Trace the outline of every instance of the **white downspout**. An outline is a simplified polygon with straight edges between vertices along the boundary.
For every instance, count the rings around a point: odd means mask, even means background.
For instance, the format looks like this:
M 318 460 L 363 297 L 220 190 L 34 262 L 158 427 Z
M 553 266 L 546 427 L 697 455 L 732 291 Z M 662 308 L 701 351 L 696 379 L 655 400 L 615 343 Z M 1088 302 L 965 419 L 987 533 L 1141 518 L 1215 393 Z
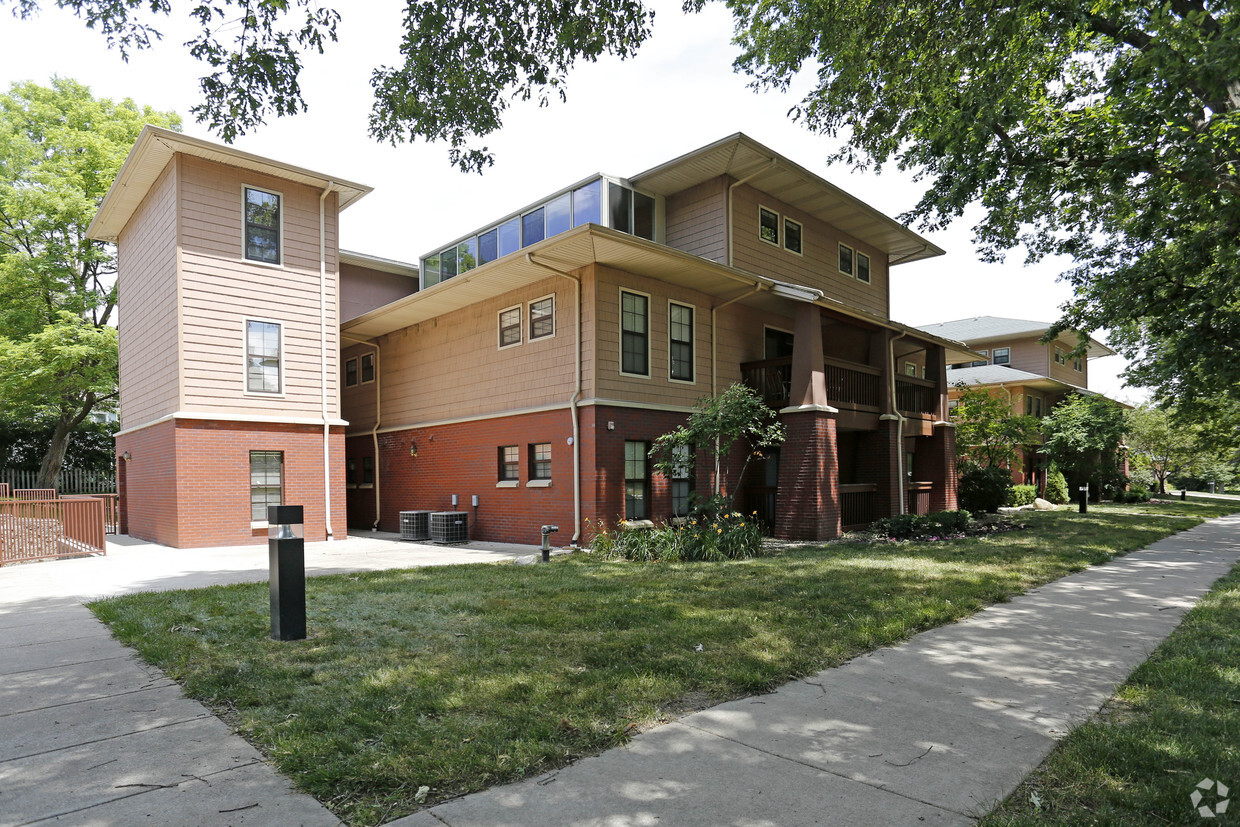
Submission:
M 358 344 L 368 345 L 374 348 L 375 420 L 371 432 L 374 455 L 374 477 L 373 484 L 375 503 L 375 519 L 372 524 L 372 531 L 377 531 L 380 520 L 380 498 L 381 488 L 379 468 L 379 452 L 377 434 L 381 421 L 381 382 L 380 359 L 380 344 L 376 341 L 360 340 L 341 334 L 342 339 Z
M 888 360 L 891 378 L 891 388 L 892 410 L 897 423 L 897 460 L 899 504 L 899 514 L 906 514 L 907 482 L 905 468 L 904 426 L 906 419 L 900 411 L 896 389 L 897 375 L 894 357 L 894 343 L 905 336 L 907 332 L 902 332 L 897 336 L 889 339 Z
M 323 428 L 323 466 L 325 521 L 326 537 L 329 542 L 334 539 L 331 517 L 332 510 L 331 485 L 330 426 L 328 392 L 327 284 L 326 249 L 326 216 L 325 203 L 327 196 L 337 188 L 334 182 L 329 181 L 319 197 L 319 248 L 320 270 L 320 321 L 321 365 L 321 401 Z
M 526 253 L 526 262 L 572 281 L 575 289 L 576 327 L 575 387 L 569 403 L 573 434 L 573 447 L 574 531 L 571 542 L 575 547 L 580 540 L 582 503 L 581 483 L 580 429 L 578 404 L 582 391 L 582 361 L 583 357 L 582 334 L 582 297 L 581 282 L 579 278 L 566 272 L 534 260 L 531 253 Z
M 746 183 L 764 172 L 777 165 L 777 159 L 771 158 L 768 165 L 735 182 L 729 186 L 726 201 L 726 211 L 728 246 L 727 251 L 727 263 L 729 267 L 733 266 L 734 233 L 733 220 L 733 190 L 737 187 Z

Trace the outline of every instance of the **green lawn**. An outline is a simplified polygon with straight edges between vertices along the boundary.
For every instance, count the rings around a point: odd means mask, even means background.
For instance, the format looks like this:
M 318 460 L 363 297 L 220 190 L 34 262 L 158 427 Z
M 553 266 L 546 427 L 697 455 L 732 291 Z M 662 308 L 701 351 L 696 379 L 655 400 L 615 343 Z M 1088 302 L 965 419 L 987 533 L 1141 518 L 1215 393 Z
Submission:
M 184 685 L 187 693 L 212 707 L 305 790 L 350 824 L 378 824 L 443 799 L 542 772 L 623 742 L 635 731 L 712 703 L 766 690 L 929 628 L 953 621 L 1021 591 L 1150 543 L 1235 507 L 1179 501 L 1163 505 L 1092 506 L 1089 513 L 1021 514 L 1029 529 L 958 541 L 892 544 L 842 543 L 790 550 L 769 558 L 721 563 L 652 564 L 606 562 L 581 553 L 539 566 L 478 565 L 312 578 L 307 585 L 309 639 L 295 643 L 270 641 L 266 583 L 136 595 L 98 602 L 91 607 L 120 638 Z
M 1175 825 L 1236 824 L 1240 815 L 1240 567 L 1218 583 L 1186 617 L 1181 625 L 1130 678 L 1096 719 L 1074 730 L 1047 759 L 997 810 L 981 822 L 982 827 L 1055 824 L 1171 824 Z M 1221 818 L 1203 819 L 1189 797 L 1204 779 L 1223 782 L 1230 790 L 1229 811 Z M 1216 788 L 1210 788 L 1196 805 L 1213 808 L 1219 801 Z

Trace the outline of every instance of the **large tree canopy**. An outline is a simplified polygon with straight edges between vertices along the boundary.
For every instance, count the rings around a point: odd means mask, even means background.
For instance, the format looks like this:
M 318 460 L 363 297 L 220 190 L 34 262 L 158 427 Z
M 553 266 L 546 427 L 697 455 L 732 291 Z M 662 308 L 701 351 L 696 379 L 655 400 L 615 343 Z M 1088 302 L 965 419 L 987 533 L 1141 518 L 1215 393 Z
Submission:
M 117 395 L 117 347 L 113 316 L 117 301 L 114 248 L 84 237 L 88 226 L 144 123 L 179 128 L 179 116 L 138 107 L 131 101 L 96 100 L 84 85 L 57 78 L 50 88 L 31 83 L 17 84 L 0 98 L 0 419 L 51 433 L 40 468 L 40 487 L 51 487 L 61 467 L 70 435 L 98 403 Z
M 986 213 L 974 230 L 983 256 L 996 260 L 1022 242 L 1033 260 L 1052 253 L 1070 255 L 1078 264 L 1065 275 L 1076 291 L 1056 329 L 1111 329 L 1113 345 L 1133 361 L 1130 378 L 1178 400 L 1221 394 L 1240 398 L 1240 28 L 1240 13 L 1226 0 L 964 0 L 954 4 L 931 0 L 727 0 L 736 21 L 737 69 L 753 76 L 755 88 L 786 88 L 801 71 L 816 71 L 818 84 L 792 114 L 809 129 L 847 141 L 839 157 L 860 166 L 892 164 L 918 173 L 928 189 L 908 219 L 939 228 L 980 202 Z M 477 171 L 491 161 L 481 139 L 497 129 L 512 100 L 563 96 L 568 69 L 578 60 L 633 53 L 649 35 L 653 13 L 638 0 L 557 3 L 546 0 L 416 0 L 406 5 L 401 66 L 375 69 L 371 135 L 387 141 L 422 138 L 448 141 L 455 164 Z M 311 0 L 224 0 L 190 7 L 202 30 L 189 46 L 210 68 L 196 113 L 228 140 L 273 114 L 301 110 L 300 53 L 334 39 L 337 16 Z M 156 33 L 150 21 L 171 12 L 168 0 L 55 0 L 76 12 L 123 50 L 147 46 Z M 37 12 L 38 0 L 2 0 L 23 17 Z M 230 42 L 219 41 L 220 22 L 236 17 Z M 685 0 L 686 11 L 700 9 L 707 0 Z

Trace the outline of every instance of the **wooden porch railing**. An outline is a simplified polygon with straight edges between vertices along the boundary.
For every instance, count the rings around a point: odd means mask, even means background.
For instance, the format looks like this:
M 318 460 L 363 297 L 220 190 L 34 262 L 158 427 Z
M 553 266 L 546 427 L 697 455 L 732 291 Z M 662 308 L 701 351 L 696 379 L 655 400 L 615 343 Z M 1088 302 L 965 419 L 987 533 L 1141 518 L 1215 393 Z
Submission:
M 863 527 L 872 523 L 876 520 L 875 505 L 875 499 L 877 487 L 875 484 L 840 484 L 840 501 L 841 523 L 842 529 L 847 530 Z
M 881 370 L 869 366 L 826 357 L 824 361 L 825 382 L 829 404 L 868 407 L 878 410 L 880 399 Z M 792 357 L 742 363 L 741 368 L 743 382 L 759 393 L 764 402 L 775 407 L 786 407 L 789 403 L 792 374 Z
M 928 482 L 912 482 L 908 484 L 907 495 L 907 514 L 924 515 L 930 513 L 930 501 L 932 484 Z
M 53 500 L 57 498 L 57 493 L 56 489 L 14 489 L 12 493 L 13 498 L 19 500 Z
M 5 499 L 9 499 L 11 496 L 11 491 L 10 487 L 8 483 L 0 483 L 0 500 Z
M 119 495 L 115 493 L 105 493 L 103 494 L 91 494 L 65 495 L 62 499 L 98 499 L 104 503 L 104 515 L 105 533 L 114 535 L 118 533 L 119 519 Z
M 100 553 L 106 553 L 105 530 L 105 502 L 95 498 L 76 499 L 26 500 L 12 500 L 0 502 L 0 565 Z
M 896 378 L 896 396 L 897 406 L 900 411 L 930 414 L 937 413 L 940 394 L 939 394 L 934 381 L 905 376 Z
M 774 359 L 745 363 L 741 365 L 742 380 L 747 386 L 756 391 L 765 403 L 777 408 L 786 407 L 789 401 L 791 385 L 791 356 Z

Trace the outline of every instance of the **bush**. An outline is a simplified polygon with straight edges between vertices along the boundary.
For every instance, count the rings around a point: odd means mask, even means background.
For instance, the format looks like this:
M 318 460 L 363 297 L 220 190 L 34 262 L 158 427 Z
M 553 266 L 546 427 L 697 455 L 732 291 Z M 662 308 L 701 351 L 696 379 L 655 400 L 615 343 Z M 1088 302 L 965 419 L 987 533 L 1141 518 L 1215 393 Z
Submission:
M 913 539 L 923 537 L 938 537 L 963 532 L 967 527 L 971 515 L 966 511 L 942 511 L 921 516 L 913 514 L 898 515 L 882 519 L 876 522 L 873 527 L 876 532 L 893 539 Z
M 1011 473 L 1004 468 L 984 467 L 970 464 L 960 475 L 958 494 L 960 507 L 972 513 L 995 512 L 1007 501 L 1009 488 L 1011 488 Z
M 1139 487 L 1134 487 L 1126 491 L 1117 492 L 1114 497 L 1114 502 L 1119 503 L 1142 503 L 1150 501 L 1150 493 L 1146 489 Z
M 1054 504 L 1066 504 L 1069 500 L 1068 485 L 1065 477 L 1058 469 L 1052 466 L 1048 472 L 1045 493 L 1045 499 Z
M 1030 485 L 1014 485 L 1009 489 L 1007 503 L 1008 506 L 1017 507 L 1032 504 L 1037 496 L 1037 491 L 1036 486 Z
M 675 562 L 712 561 L 755 557 L 764 554 L 761 531 L 755 515 L 747 518 L 735 511 L 714 518 L 696 517 L 676 525 L 666 524 L 637 528 L 625 528 L 623 522 L 617 530 L 609 530 L 600 520 L 599 529 L 591 544 L 592 551 L 607 559 L 622 559 L 634 561 Z

